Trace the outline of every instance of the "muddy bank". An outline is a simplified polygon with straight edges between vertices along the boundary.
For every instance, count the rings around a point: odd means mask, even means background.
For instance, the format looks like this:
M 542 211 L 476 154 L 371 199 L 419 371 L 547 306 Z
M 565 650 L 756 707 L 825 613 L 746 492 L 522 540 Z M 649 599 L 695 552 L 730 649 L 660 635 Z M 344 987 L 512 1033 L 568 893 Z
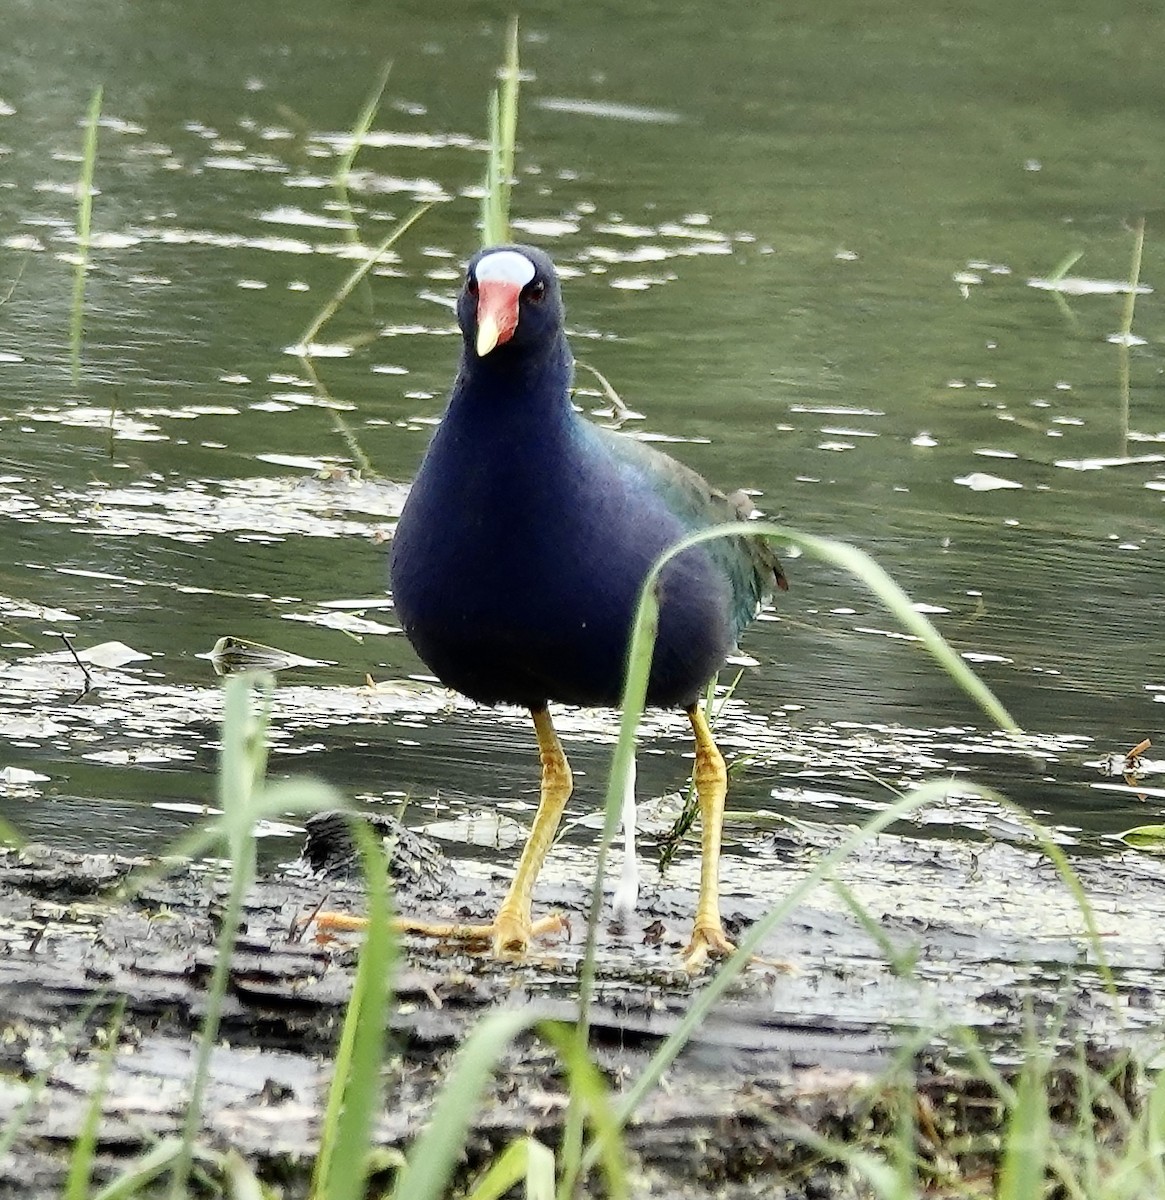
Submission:
M 794 963 L 792 973 L 753 966 L 644 1105 L 628 1136 L 640 1179 L 638 1196 L 858 1195 L 841 1173 L 824 1170 L 791 1133 L 803 1125 L 852 1140 L 889 1127 L 891 1106 L 874 1085 L 896 1049 L 922 1029 L 916 1064 L 918 1093 L 935 1127 L 959 1134 L 998 1118 L 959 1076 L 949 1042 L 955 1025 L 975 1029 L 997 1064 L 1013 1063 L 1027 1026 L 1065 1050 L 1084 1043 L 1098 1062 L 1148 1054 L 1160 1033 L 1165 986 L 1158 932 L 1165 918 L 1162 864 L 1133 854 L 1077 860 L 1117 982 L 1116 1000 L 1106 994 L 1077 908 L 1051 865 L 1035 848 L 1003 842 L 970 844 L 883 835 L 848 861 L 839 876 L 875 922 L 869 929 L 836 893 L 822 888 L 771 938 L 765 954 Z M 39 1072 L 48 1080 L 11 1153 L 0 1161 L 0 1194 L 56 1196 L 95 1081 L 103 1027 L 117 995 L 127 997 L 126 1016 L 108 1089 L 98 1157 L 103 1177 L 181 1122 L 194 1033 L 201 1015 L 227 879 L 216 867 L 180 865 L 123 901 L 117 887 L 142 862 L 32 847 L 0 853 L 0 1129 L 13 1119 Z M 334 1045 L 353 977 L 356 942 L 293 935 L 297 922 L 320 902 L 360 910 L 359 885 L 319 875 L 301 863 L 268 874 L 250 893 L 202 1127 L 207 1143 L 236 1149 L 293 1197 L 305 1192 Z M 574 848 L 552 859 L 539 899 L 571 915 L 574 932 L 516 966 L 410 940 L 398 985 L 386 1104 L 375 1135 L 383 1147 L 406 1147 L 468 1028 L 492 1007 L 534 1005 L 551 1017 L 573 1016 L 587 875 Z M 633 1077 L 686 1010 L 696 988 L 677 965 L 693 902 L 689 861 L 662 887 L 647 879 L 639 918 L 624 931 L 603 930 L 593 1022 L 596 1058 L 616 1089 Z M 469 1173 L 519 1133 L 556 1138 L 565 1103 L 552 1052 L 531 1037 L 506 1054 L 484 1101 L 464 1169 Z M 727 924 L 742 926 L 770 907 L 843 832 L 825 827 L 769 835 L 751 855 L 724 858 Z M 432 865 L 403 872 L 401 907 L 438 918 L 485 918 L 501 897 L 504 877 L 476 863 L 460 862 L 455 871 Z

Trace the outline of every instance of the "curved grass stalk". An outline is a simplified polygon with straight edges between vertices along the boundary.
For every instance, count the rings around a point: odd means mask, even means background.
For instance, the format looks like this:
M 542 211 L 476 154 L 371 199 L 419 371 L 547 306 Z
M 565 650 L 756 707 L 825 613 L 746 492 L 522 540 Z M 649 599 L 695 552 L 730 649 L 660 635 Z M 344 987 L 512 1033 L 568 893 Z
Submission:
M 853 546 L 786 528 L 772 522 L 734 522 L 691 533 L 658 558 L 643 583 L 631 637 L 623 695 L 620 731 L 609 775 L 604 822 L 588 918 L 585 952 L 580 977 L 580 996 L 576 1035 L 581 1048 L 589 1041 L 588 1013 L 594 990 L 597 925 L 602 902 L 606 858 L 614 833 L 634 756 L 636 734 L 644 706 L 659 613 L 657 591 L 661 573 L 671 559 L 692 547 L 717 538 L 767 536 L 790 541 L 815 557 L 845 569 L 862 581 L 1000 728 L 1017 735 L 1023 731 L 990 690 L 959 657 L 927 619 L 913 608 L 908 596 L 871 557 Z M 697 998 L 683 1020 L 656 1053 L 646 1071 L 624 1097 L 616 1114 L 620 1129 L 675 1058 L 723 992 L 751 960 L 764 938 L 855 848 L 923 803 L 945 793 L 950 784 L 943 781 L 924 786 L 898 800 L 820 861 L 814 870 L 748 931 L 737 950 Z M 582 1116 L 572 1102 L 564 1138 L 564 1175 L 571 1180 L 586 1174 L 605 1150 L 602 1141 L 611 1135 L 603 1130 L 582 1155 L 579 1146 Z
M 302 334 L 297 349 L 300 359 L 310 359 L 312 345 L 322 328 L 335 314 L 354 289 L 379 260 L 381 255 L 388 249 L 418 220 L 433 206 L 432 202 L 420 205 L 394 225 L 390 231 L 347 276 L 332 295 L 322 306 Z
M 692 547 L 717 538 L 767 536 L 791 542 L 813 556 L 847 570 L 868 587 L 907 630 L 917 638 L 966 694 L 980 706 L 998 727 L 1017 735 L 1023 731 L 986 685 L 956 653 L 928 619 L 914 609 L 908 596 L 868 554 L 850 545 L 793 530 L 775 523 L 758 521 L 728 523 L 689 534 L 658 559 L 644 581 L 633 628 L 622 700 L 620 734 L 613 757 L 606 799 L 606 812 L 588 920 L 586 948 L 580 984 L 579 1036 L 586 1041 L 586 1014 L 594 989 L 594 946 L 601 903 L 606 855 L 614 833 L 634 754 L 636 733 L 643 710 L 659 614 L 656 592 L 661 574 L 670 560 Z

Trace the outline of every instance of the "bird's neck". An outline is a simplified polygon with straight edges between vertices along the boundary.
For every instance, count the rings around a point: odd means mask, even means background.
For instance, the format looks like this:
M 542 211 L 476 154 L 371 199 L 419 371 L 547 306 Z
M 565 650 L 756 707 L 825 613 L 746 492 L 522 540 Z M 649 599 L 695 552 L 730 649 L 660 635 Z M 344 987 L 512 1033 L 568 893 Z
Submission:
M 503 346 L 482 359 L 470 345 L 465 347 L 447 414 L 459 424 L 489 426 L 497 433 L 511 421 L 536 423 L 544 436 L 557 426 L 566 429 L 576 419 L 569 397 L 573 360 L 565 335 L 560 335 L 541 353 L 513 353 Z

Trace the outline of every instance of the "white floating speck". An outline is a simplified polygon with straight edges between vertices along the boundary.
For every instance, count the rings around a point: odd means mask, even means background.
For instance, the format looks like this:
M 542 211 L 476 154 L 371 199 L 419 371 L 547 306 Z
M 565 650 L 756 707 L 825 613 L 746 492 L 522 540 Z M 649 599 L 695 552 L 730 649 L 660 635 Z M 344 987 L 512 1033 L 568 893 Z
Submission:
M 89 246 L 94 249 L 121 249 L 140 245 L 142 238 L 135 236 L 108 232 L 92 234 L 89 239 Z
M 283 205 L 265 211 L 259 215 L 259 220 L 273 224 L 341 230 L 352 230 L 357 227 L 351 220 L 310 212 L 297 206 Z
M 1008 489 L 1022 489 L 1024 485 L 1016 481 L 1006 479 L 982 472 L 974 472 L 968 475 L 955 478 L 954 483 L 967 487 L 974 491 L 988 491 Z
M 986 448 L 975 449 L 973 453 L 978 456 L 1001 459 L 1017 459 L 1019 455 L 1011 451 Z
M 1128 281 L 1120 280 L 1106 280 L 1066 276 L 1058 279 L 1036 278 L 1028 278 L 1028 286 L 1036 289 L 1057 292 L 1067 295 L 1079 296 L 1084 295 L 1107 295 L 1127 293 L 1131 290 Z M 1137 284 L 1136 294 L 1150 294 L 1153 289 L 1146 284 Z
M 1128 347 L 1139 346 L 1147 344 L 1146 339 L 1140 337 L 1131 333 L 1115 333 L 1107 336 L 1106 341 L 1112 344 L 1123 345 Z
M 789 412 L 819 415 L 846 416 L 881 417 L 885 415 L 884 411 L 861 407 L 794 404 L 789 405 Z
M 301 343 L 284 347 L 284 352 L 298 357 L 317 358 L 342 358 L 349 357 L 353 352 L 351 346 L 342 344 L 313 343 L 305 344 Z
M 564 97 L 544 97 L 536 101 L 538 107 L 549 111 L 642 123 L 673 124 L 680 122 L 682 118 L 680 114 L 672 111 L 616 102 Z
M 511 222 L 512 227 L 528 234 L 550 238 L 568 236 L 578 233 L 580 224 L 575 220 L 568 218 L 552 218 L 530 219 L 515 218 Z
M 918 447 L 923 447 L 927 448 L 937 446 L 938 442 L 929 432 L 923 431 L 911 439 L 911 444 Z
M 868 627 L 856 626 L 855 632 L 875 635 L 884 637 L 891 640 L 899 640 L 911 642 L 918 642 L 920 639 L 914 635 L 903 633 L 899 631 L 889 630 L 872 627 Z
M 1057 460 L 1054 465 L 1062 468 L 1080 471 L 1097 470 L 1113 467 L 1149 464 L 1165 462 L 1165 455 L 1157 454 L 1152 455 L 1109 457 L 1097 457 L 1073 460 Z
M 48 782 L 50 777 L 28 769 L 9 766 L 0 770 L 0 784 L 15 785 L 27 785 L 39 782 Z
M 623 290 L 645 291 L 654 285 L 661 284 L 667 282 L 666 278 L 643 276 L 625 277 L 615 278 L 610 281 L 610 287 Z

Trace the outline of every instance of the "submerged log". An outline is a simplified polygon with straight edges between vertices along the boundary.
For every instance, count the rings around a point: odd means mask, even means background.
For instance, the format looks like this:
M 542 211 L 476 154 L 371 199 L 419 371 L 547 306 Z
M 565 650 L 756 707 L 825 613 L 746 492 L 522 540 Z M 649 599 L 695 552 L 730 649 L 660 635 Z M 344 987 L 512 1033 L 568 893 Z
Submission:
M 1051 866 L 1035 848 L 1004 843 L 939 842 L 883 835 L 858 851 L 838 874 L 873 922 L 864 924 L 834 892 L 820 888 L 770 939 L 765 955 L 793 962 L 792 973 L 754 964 L 738 982 L 640 1109 L 627 1132 L 640 1197 L 773 1196 L 811 1176 L 814 1196 L 857 1195 L 844 1171 L 825 1168 L 797 1131 L 874 1141 L 893 1126 L 894 1093 L 882 1097 L 876 1084 L 891 1055 L 919 1031 L 915 1083 L 932 1125 L 959 1136 L 999 1122 L 1001 1111 L 949 1051 L 954 1028 L 970 1028 L 997 1061 L 1014 1063 L 1023 1041 L 1033 1035 L 1066 1051 L 1085 1043 L 1100 1065 L 1118 1063 L 1165 1014 L 1165 986 L 1156 934 L 1165 915 L 1161 864 L 1132 854 L 1077 861 L 1116 977 L 1116 995 L 1106 993 L 1080 912 Z M 106 1181 L 157 1140 L 180 1129 L 229 877 L 219 865 L 187 862 L 160 864 L 32 846 L 0 852 L 0 1132 L 19 1126 L 10 1152 L 0 1158 L 0 1196 L 58 1196 L 99 1075 L 111 1013 L 120 996 L 126 1005 L 104 1097 L 95 1174 Z M 200 1131 L 206 1145 L 237 1152 L 288 1197 L 306 1194 L 340 1024 L 352 985 L 359 938 L 323 936 L 301 922 L 322 903 L 360 911 L 363 897 L 338 825 L 324 824 L 298 864 L 270 869 L 248 894 Z M 574 931 L 515 965 L 416 939 L 407 939 L 391 1019 L 392 1052 L 385 1070 L 387 1101 L 375 1127 L 377 1145 L 405 1150 L 423 1123 L 457 1048 L 480 1016 L 500 1006 L 530 1006 L 550 1018 L 574 1017 L 590 871 L 574 848 L 553 858 L 538 899 L 568 914 Z M 684 879 L 649 889 L 645 910 L 627 929 L 602 929 L 592 1023 L 594 1055 L 615 1092 L 628 1085 L 683 1016 L 701 984 L 679 969 L 694 891 Z M 565 1112 L 565 1088 L 550 1049 L 530 1035 L 504 1053 L 482 1103 L 460 1172 L 466 1179 L 514 1138 L 529 1132 L 556 1144 Z M 503 892 L 502 876 L 472 861 L 451 870 L 430 844 L 395 835 L 397 904 L 439 919 L 487 919 Z M 780 833 L 754 859 L 725 859 L 725 915 L 737 930 L 766 912 L 843 833 L 824 828 Z M 138 881 L 125 899 L 118 893 L 132 875 Z M 1057 1076 L 1070 1094 L 1072 1072 Z

